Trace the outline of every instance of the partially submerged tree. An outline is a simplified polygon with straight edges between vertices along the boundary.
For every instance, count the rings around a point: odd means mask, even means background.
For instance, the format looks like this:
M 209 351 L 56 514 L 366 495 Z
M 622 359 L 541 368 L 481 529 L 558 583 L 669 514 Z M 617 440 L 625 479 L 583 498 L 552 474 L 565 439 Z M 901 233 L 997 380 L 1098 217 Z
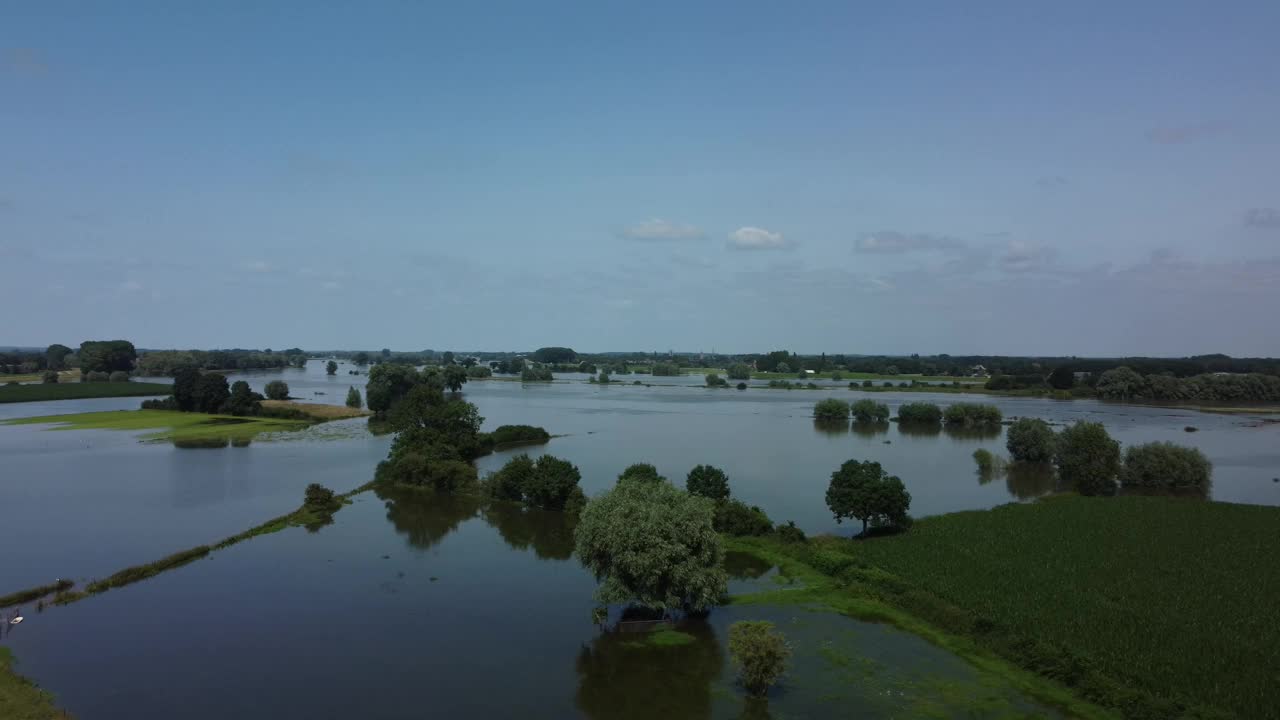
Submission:
M 886 422 L 889 417 L 889 409 L 884 403 L 880 403 L 870 399 L 862 399 L 853 403 L 850 409 L 855 421 L 863 423 L 879 423 Z
M 335 375 L 338 369 L 338 365 L 334 360 L 329 360 L 326 365 L 326 373 L 329 375 Z
M 353 386 L 349 386 L 349 390 L 345 402 L 346 406 L 351 408 L 360 409 L 363 404 L 363 400 L 359 390 Z
M 267 398 L 273 400 L 287 400 L 289 397 L 289 388 L 286 382 L 279 380 L 274 380 L 265 384 L 264 393 Z
M 815 405 L 814 410 L 814 417 L 819 420 L 830 421 L 841 421 L 849 419 L 850 409 L 849 403 L 840 399 L 832 398 L 829 398 L 818 401 Z
M 653 482 L 620 482 L 611 490 L 587 503 L 575 532 L 575 548 L 580 561 L 602 582 L 595 595 L 601 603 L 632 604 L 660 611 L 679 610 L 697 613 L 707 611 L 727 595 L 727 577 L 723 568 L 724 551 L 718 534 L 713 529 L 714 503 L 679 490 L 666 481 Z
M 1064 429 L 1058 438 L 1056 450 L 1056 460 L 1061 479 L 1084 495 L 1110 494 L 1114 492 L 1116 477 L 1120 470 L 1120 444 L 1111 438 L 1102 423 L 1078 422 Z
M 1046 421 L 1036 418 L 1021 418 L 1008 427 L 1006 446 L 1013 460 L 1027 462 L 1048 462 L 1052 460 L 1056 446 L 1057 436 Z
M 765 621 L 738 621 L 729 627 L 729 648 L 731 659 L 737 671 L 739 680 L 750 696 L 761 697 L 784 675 L 791 650 L 784 636 L 777 631 L 773 623 Z
M 886 473 L 878 462 L 849 460 L 842 464 L 839 470 L 833 473 L 826 495 L 826 502 L 838 523 L 850 518 L 861 521 L 863 535 L 871 527 L 904 527 L 909 521 L 908 513 L 911 497 L 900 479 Z
M 1120 475 L 1121 484 L 1126 488 L 1193 489 L 1207 494 L 1211 484 L 1212 464 L 1200 450 L 1164 442 L 1154 442 L 1127 448 L 1124 458 L 1124 465 Z

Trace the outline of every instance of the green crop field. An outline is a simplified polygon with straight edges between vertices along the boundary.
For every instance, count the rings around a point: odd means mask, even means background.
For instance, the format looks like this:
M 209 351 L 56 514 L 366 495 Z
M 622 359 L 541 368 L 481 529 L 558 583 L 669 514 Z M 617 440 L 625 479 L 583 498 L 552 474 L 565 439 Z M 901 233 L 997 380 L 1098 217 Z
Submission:
M 65 383 L 17 385 L 13 386 L 0 385 L 0 403 L 117 397 L 146 396 L 158 396 L 172 394 L 172 386 L 168 384 L 136 382 L 94 382 L 90 383 L 72 382 Z
M 985 511 L 956 513 L 920 520 L 905 534 L 860 541 L 821 537 L 793 556 L 841 580 L 849 591 L 869 593 L 944 630 L 968 636 L 1022 666 L 1067 684 L 1086 698 L 1138 718 L 1201 717 L 1280 717 L 1280 561 L 1280 508 L 1151 497 L 1087 498 L 1072 495 Z

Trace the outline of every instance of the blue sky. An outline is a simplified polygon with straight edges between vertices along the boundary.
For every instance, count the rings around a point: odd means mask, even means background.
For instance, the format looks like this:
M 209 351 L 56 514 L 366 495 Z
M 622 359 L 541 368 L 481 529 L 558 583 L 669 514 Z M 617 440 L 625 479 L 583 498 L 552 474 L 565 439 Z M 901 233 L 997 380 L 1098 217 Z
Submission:
M 290 3 L 0 2 L 0 344 L 40 344 L 122 336 L 148 347 L 242 347 L 519 349 L 554 344 L 590 351 L 613 349 L 913 353 L 1280 355 L 1280 42 L 1280 3 L 1250 3 Z

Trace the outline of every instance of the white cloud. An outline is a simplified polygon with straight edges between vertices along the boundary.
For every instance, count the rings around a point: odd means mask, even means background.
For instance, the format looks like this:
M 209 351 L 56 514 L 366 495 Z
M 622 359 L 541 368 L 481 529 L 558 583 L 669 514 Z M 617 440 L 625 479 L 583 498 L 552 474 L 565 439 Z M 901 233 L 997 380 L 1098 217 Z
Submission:
M 1001 267 L 1008 272 L 1019 273 L 1048 271 L 1055 265 L 1057 253 L 1054 249 L 1040 245 L 1033 244 L 1018 240 L 1014 240 L 1009 243 L 1005 253 L 1000 259 Z
M 956 249 L 964 247 L 964 243 L 953 238 L 922 233 L 904 233 L 896 231 L 881 231 L 881 232 L 863 234 L 856 242 L 855 247 L 859 252 L 890 254 L 899 254 L 920 251 L 926 251 Z
M 628 227 L 622 233 L 623 237 L 630 240 L 649 241 L 673 241 L 701 239 L 705 234 L 693 224 L 675 223 L 655 218 Z
M 786 249 L 791 247 L 791 243 L 785 239 L 781 233 L 773 232 L 760 228 L 748 226 L 744 226 L 730 233 L 728 237 L 728 248 L 740 250 L 763 250 Z

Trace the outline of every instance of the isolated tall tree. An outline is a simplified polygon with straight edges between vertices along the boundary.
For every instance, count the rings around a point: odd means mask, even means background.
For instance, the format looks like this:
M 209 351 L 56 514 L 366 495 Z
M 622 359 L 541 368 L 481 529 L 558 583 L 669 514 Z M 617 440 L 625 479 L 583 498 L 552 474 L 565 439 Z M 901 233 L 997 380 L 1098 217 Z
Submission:
M 195 411 L 197 407 L 197 388 L 202 374 L 195 367 L 184 366 L 174 369 L 173 397 L 180 411 Z
M 289 397 L 289 388 L 286 382 L 279 380 L 274 380 L 265 384 L 264 391 L 267 398 L 273 400 L 287 400 Z
M 728 499 L 730 495 L 727 475 L 721 469 L 708 465 L 698 465 L 689 472 L 686 481 L 686 488 L 689 493 L 716 501 L 722 501 Z
M 326 373 L 331 376 L 336 374 L 338 367 L 337 363 L 333 360 L 329 360 L 326 365 Z
M 350 386 L 345 403 L 347 407 L 358 409 L 361 408 L 363 403 L 360 391 L 353 386 Z
M 46 358 L 47 368 L 54 371 L 63 369 L 66 356 L 72 354 L 73 350 L 65 345 L 57 344 L 51 344 L 46 351 Z
M 911 497 L 900 479 L 886 473 L 878 462 L 849 460 L 842 464 L 839 470 L 833 473 L 826 495 L 826 502 L 838 523 L 846 519 L 855 519 L 861 521 L 863 535 L 869 527 L 904 526 L 908 521 L 908 511 Z
M 449 365 L 443 369 L 443 385 L 453 392 L 459 392 L 468 379 L 468 376 L 465 368 L 457 365 Z

